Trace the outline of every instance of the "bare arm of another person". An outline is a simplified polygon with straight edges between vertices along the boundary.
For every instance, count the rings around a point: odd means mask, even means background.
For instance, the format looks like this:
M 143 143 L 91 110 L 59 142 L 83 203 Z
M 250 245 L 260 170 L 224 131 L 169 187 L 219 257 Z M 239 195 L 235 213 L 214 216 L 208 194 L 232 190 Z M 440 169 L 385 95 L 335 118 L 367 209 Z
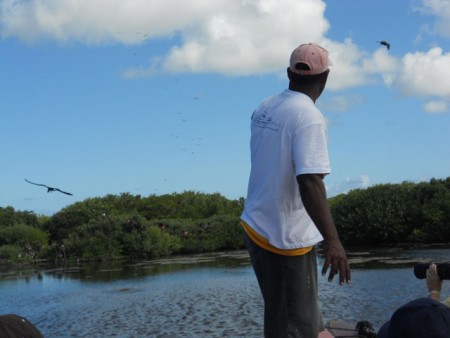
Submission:
M 339 273 L 339 284 L 343 285 L 344 281 L 349 284 L 351 279 L 351 273 L 345 251 L 340 241 L 328 204 L 323 179 L 324 175 L 320 174 L 303 174 L 296 177 L 299 185 L 301 197 L 306 210 L 316 226 L 324 238 L 323 248 L 325 260 L 322 270 L 322 275 L 326 275 L 328 269 L 331 265 L 328 281 L 331 282 L 335 275 Z
M 442 287 L 443 282 L 440 278 L 437 271 L 437 267 L 434 263 L 429 266 L 429 267 L 426 272 L 426 282 L 428 289 L 430 293 L 430 298 L 440 301 L 440 294 Z

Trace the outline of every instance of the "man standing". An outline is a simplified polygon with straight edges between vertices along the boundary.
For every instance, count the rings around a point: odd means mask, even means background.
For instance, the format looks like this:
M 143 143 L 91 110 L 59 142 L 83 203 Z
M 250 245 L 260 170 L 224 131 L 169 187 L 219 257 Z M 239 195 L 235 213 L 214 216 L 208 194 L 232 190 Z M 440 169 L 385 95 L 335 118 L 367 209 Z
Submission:
M 290 337 L 315 338 L 323 327 L 322 317 L 318 302 L 317 264 L 314 245 L 322 241 L 325 261 L 322 270 L 324 276 L 330 267 L 329 282 L 338 274 L 340 284 L 350 283 L 350 267 L 328 207 L 323 179 L 330 171 L 327 144 L 327 131 L 325 119 L 314 104 L 325 88 L 329 72 L 328 51 L 316 44 L 310 43 L 301 45 L 292 52 L 288 69 L 289 89 L 267 99 L 254 111 L 251 121 L 251 170 L 245 207 L 241 217 L 245 240 L 264 301 L 264 337 L 282 338 Z

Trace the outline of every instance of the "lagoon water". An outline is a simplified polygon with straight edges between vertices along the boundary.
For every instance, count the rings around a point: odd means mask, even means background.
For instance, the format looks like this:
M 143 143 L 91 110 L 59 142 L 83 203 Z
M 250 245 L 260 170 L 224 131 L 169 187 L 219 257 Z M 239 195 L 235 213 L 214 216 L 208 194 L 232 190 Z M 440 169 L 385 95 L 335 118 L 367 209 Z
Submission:
M 19 314 L 31 320 L 47 338 L 86 337 L 94 338 L 115 337 L 186 337 L 190 338 L 229 337 L 262 337 L 263 304 L 255 277 L 246 251 L 234 251 L 217 253 L 168 258 L 125 265 L 94 265 L 82 264 L 64 267 L 38 267 L 22 270 L 5 270 L 0 272 L 0 314 L 13 313 Z M 325 321 L 332 319 L 341 319 L 354 323 L 361 320 L 369 320 L 377 330 L 387 320 L 396 308 L 411 299 L 427 295 L 425 280 L 416 279 L 413 273 L 414 264 L 418 262 L 440 262 L 450 260 L 450 245 L 416 249 L 395 248 L 361 249 L 352 249 L 348 253 L 352 269 L 352 284 L 340 287 L 336 281 L 329 284 L 325 278 L 320 277 L 320 300 Z M 446 282 L 441 294 L 450 296 L 450 282 Z M 319 257 L 319 272 L 322 263 Z

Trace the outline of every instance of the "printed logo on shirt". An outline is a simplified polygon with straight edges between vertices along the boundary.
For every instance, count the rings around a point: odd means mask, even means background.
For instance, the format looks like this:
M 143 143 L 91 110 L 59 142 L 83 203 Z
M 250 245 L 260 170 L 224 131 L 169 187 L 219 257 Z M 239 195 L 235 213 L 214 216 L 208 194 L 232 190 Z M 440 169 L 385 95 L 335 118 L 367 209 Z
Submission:
M 261 114 L 261 115 L 254 117 L 253 122 L 255 126 L 265 129 L 267 129 L 275 131 L 279 131 L 280 127 L 276 122 L 272 121 L 272 119 L 271 117 L 267 117 L 265 113 Z

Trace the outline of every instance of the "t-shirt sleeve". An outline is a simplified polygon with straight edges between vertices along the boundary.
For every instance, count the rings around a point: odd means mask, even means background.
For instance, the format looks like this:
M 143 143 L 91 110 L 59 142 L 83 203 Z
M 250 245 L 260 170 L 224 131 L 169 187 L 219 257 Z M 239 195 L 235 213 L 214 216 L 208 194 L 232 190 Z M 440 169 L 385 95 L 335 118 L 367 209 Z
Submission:
M 326 127 L 322 124 L 311 124 L 296 132 L 293 139 L 293 157 L 296 176 L 303 174 L 327 174 L 331 172 L 328 153 L 328 146 L 327 144 L 328 140 Z

